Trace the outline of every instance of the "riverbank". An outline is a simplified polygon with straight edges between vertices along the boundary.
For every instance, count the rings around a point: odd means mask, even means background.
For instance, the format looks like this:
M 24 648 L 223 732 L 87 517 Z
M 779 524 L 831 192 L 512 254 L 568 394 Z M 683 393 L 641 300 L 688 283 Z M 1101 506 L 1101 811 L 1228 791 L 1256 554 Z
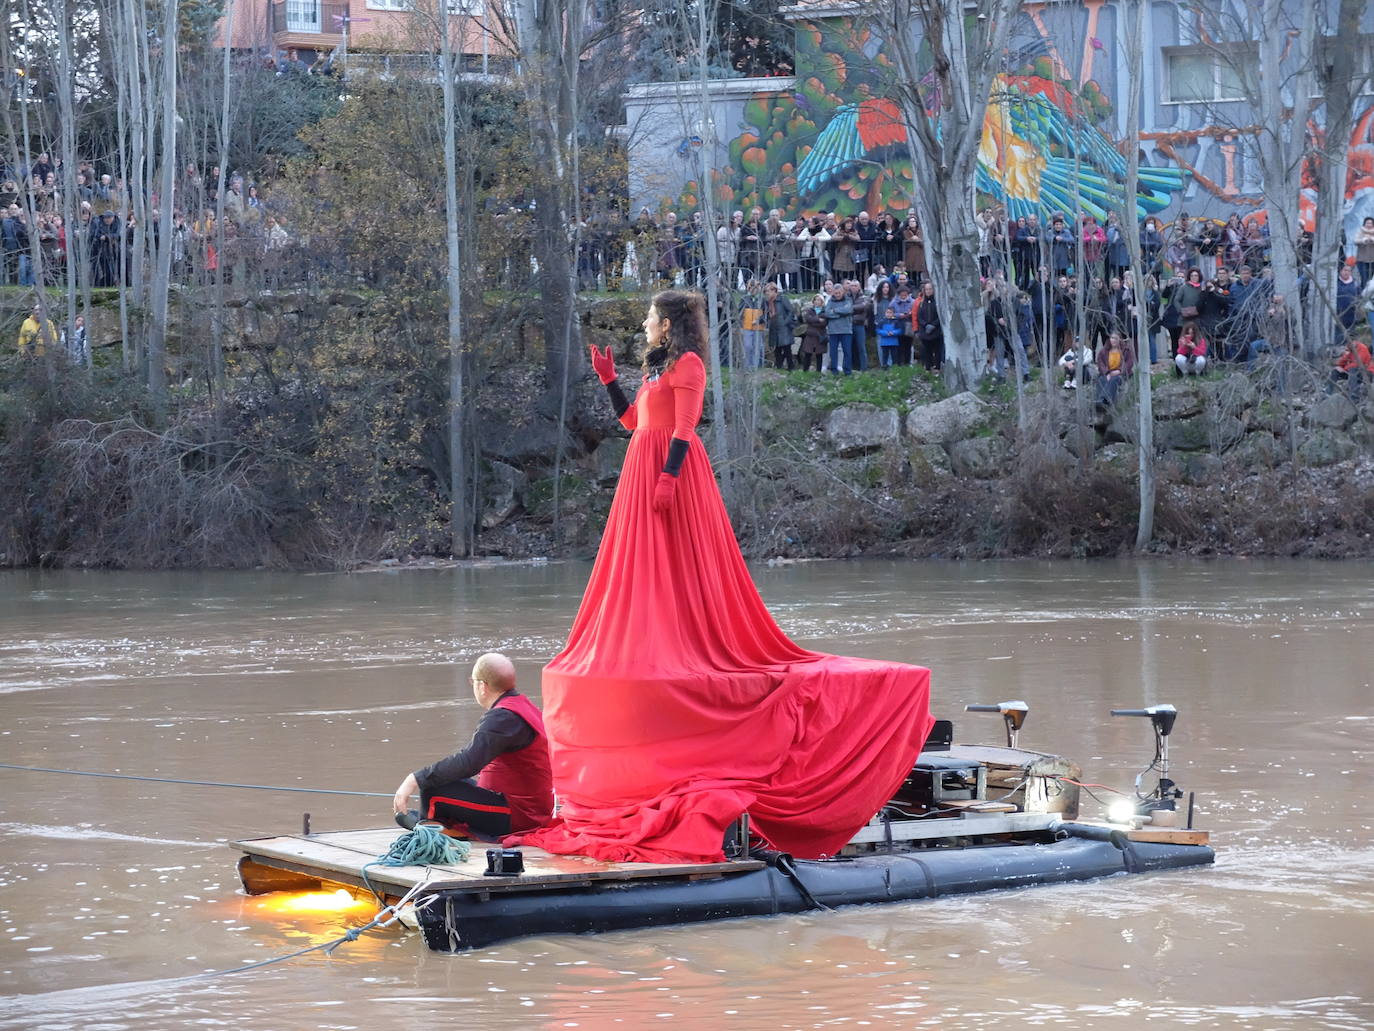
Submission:
M 400 360 L 357 305 L 325 305 L 316 331 L 359 326 L 359 343 L 322 352 L 295 350 L 287 318 L 231 333 L 231 377 L 218 404 L 198 400 L 188 379 L 171 413 L 159 412 L 106 355 L 91 372 L 0 357 L 0 472 L 15 501 L 0 513 L 0 567 L 345 569 L 446 560 L 450 552 L 444 371 L 432 352 L 417 347 Z M 899 368 L 838 377 L 799 372 L 726 370 L 719 411 L 710 393 L 700 432 L 716 466 L 742 548 L 751 559 L 1101 557 L 1132 553 L 1139 516 L 1137 400 L 1129 387 L 1111 409 L 1095 405 L 1036 368 L 1020 399 L 1010 384 L 949 396 L 942 381 L 918 368 Z M 1150 554 L 1374 558 L 1374 400 L 1330 392 L 1311 366 L 1292 361 L 1182 380 L 1160 370 L 1152 374 L 1157 497 Z M 483 342 L 495 358 L 472 374 L 468 425 L 476 556 L 513 559 L 589 557 L 596 551 L 628 443 L 596 378 L 586 373 L 572 382 L 562 429 L 526 325 Z M 631 345 L 636 304 L 597 303 L 584 316 L 583 337 L 615 347 L 627 394 L 639 386 Z
M 752 437 L 753 451 L 718 465 L 743 549 L 753 558 L 900 556 L 939 558 L 1096 557 L 1126 554 L 1134 548 L 1138 515 L 1138 411 L 1131 391 L 1113 409 L 1084 405 L 1057 384 L 1046 393 L 1037 374 L 1026 388 L 1023 415 L 1010 386 L 946 397 L 940 381 L 915 369 L 896 369 L 835 380 L 794 372 L 760 371 L 738 407 L 753 432 L 731 431 L 726 439 Z M 1337 557 L 1374 557 L 1374 404 L 1354 405 L 1341 394 L 1280 395 L 1269 388 L 1270 369 L 1252 376 L 1236 371 L 1186 381 L 1156 372 L 1153 396 L 1158 481 L 1154 554 Z M 571 466 L 557 523 L 551 506 L 551 481 L 521 466 L 519 455 L 492 457 L 511 490 L 491 499 L 480 549 L 510 556 L 588 554 L 594 550 L 624 452 L 624 435 L 602 418 L 605 431 Z M 714 448 L 717 428 L 705 420 L 699 433 Z

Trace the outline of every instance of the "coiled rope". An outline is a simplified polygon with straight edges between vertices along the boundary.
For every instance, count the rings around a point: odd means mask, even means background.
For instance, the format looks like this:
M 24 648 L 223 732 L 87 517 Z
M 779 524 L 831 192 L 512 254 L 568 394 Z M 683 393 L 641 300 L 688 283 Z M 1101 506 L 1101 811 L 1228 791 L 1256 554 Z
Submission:
M 363 866 L 361 872 L 364 883 L 380 902 L 384 901 L 382 894 L 373 885 L 368 877 L 368 868 L 374 866 L 397 867 L 416 866 L 451 865 L 465 862 L 470 854 L 471 846 L 467 840 L 454 838 L 445 835 L 437 824 L 422 822 L 393 841 L 387 853 Z

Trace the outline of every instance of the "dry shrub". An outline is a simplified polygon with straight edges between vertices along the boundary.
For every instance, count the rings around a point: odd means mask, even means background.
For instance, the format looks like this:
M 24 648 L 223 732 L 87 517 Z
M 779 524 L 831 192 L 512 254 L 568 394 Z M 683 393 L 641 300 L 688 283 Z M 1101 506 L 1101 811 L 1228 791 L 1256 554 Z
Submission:
M 254 566 L 282 561 L 272 544 L 275 510 L 261 486 L 266 477 L 253 456 L 232 443 L 198 438 L 194 427 L 182 425 L 159 434 L 125 419 L 103 424 L 71 419 L 55 426 L 46 453 L 46 487 L 36 532 L 54 558 L 68 564 L 149 568 Z
M 1092 557 L 1116 555 L 1134 547 L 1139 515 L 1139 495 L 1134 483 L 1107 469 L 1093 468 L 1085 473 L 1064 463 L 1047 461 L 1023 461 L 1006 485 L 1007 490 L 1000 514 L 1000 553 L 1010 555 L 1040 555 L 1058 557 Z

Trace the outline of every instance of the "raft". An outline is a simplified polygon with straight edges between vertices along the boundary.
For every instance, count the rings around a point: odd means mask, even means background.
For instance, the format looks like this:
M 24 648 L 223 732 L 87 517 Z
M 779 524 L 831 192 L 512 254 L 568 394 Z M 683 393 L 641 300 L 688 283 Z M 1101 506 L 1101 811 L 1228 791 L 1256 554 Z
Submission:
M 492 877 L 481 842 L 466 863 L 448 866 L 392 867 L 374 865 L 399 834 L 396 828 L 293 834 L 231 842 L 241 852 L 238 873 L 248 894 L 341 887 L 395 901 L 420 884 L 414 914 L 428 947 L 445 953 L 473 949 L 528 935 L 596 933 L 736 918 L 783 915 L 855 905 L 911 901 L 1207 865 L 1215 861 L 1207 832 L 1189 827 L 1101 824 L 1078 819 L 1078 765 L 1057 756 L 1009 747 L 957 746 L 923 754 L 898 794 L 832 858 L 803 861 L 759 845 L 716 863 L 630 863 L 552 854 L 530 847 L 520 847 L 519 874 Z M 497 848 L 493 866 L 504 865 Z M 748 842 L 747 827 L 736 838 Z
M 705 879 L 605 880 L 572 891 L 484 894 L 461 891 L 439 891 L 432 903 L 417 910 L 425 941 L 431 950 L 449 952 L 480 948 L 519 936 L 593 933 L 746 917 L 772 916 L 853 905 L 923 900 L 978 892 L 1093 879 L 1118 874 L 1178 869 L 1212 863 L 1215 855 L 1209 846 L 1132 841 L 1124 830 L 1060 822 L 1046 830 L 1057 839 L 1043 843 L 923 849 L 808 861 L 773 854 L 764 868 L 748 872 L 724 872 Z

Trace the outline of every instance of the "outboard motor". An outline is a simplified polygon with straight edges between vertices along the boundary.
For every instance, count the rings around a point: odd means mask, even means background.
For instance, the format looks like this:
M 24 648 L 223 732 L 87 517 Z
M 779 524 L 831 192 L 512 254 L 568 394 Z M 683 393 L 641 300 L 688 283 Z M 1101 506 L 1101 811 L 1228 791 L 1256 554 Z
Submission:
M 1172 811 L 1176 809 L 1176 800 L 1182 797 L 1183 793 L 1169 776 L 1169 738 L 1177 717 L 1177 709 L 1171 704 L 1159 704 L 1139 709 L 1110 709 L 1112 716 L 1140 717 L 1147 718 L 1151 721 L 1155 739 L 1155 754 L 1151 764 L 1136 777 L 1135 785 L 1136 799 L 1135 812 L 1147 815 L 1161 810 Z M 1159 779 L 1153 790 L 1147 794 L 1141 794 L 1141 780 L 1153 770 L 1159 772 Z M 1188 819 L 1191 826 L 1191 811 Z
M 964 707 L 966 712 L 996 712 L 1001 714 L 1004 720 L 1008 748 L 1016 748 L 1018 734 L 1028 715 L 1029 708 L 1026 702 L 1019 700 L 1015 700 L 992 704 L 969 704 Z

